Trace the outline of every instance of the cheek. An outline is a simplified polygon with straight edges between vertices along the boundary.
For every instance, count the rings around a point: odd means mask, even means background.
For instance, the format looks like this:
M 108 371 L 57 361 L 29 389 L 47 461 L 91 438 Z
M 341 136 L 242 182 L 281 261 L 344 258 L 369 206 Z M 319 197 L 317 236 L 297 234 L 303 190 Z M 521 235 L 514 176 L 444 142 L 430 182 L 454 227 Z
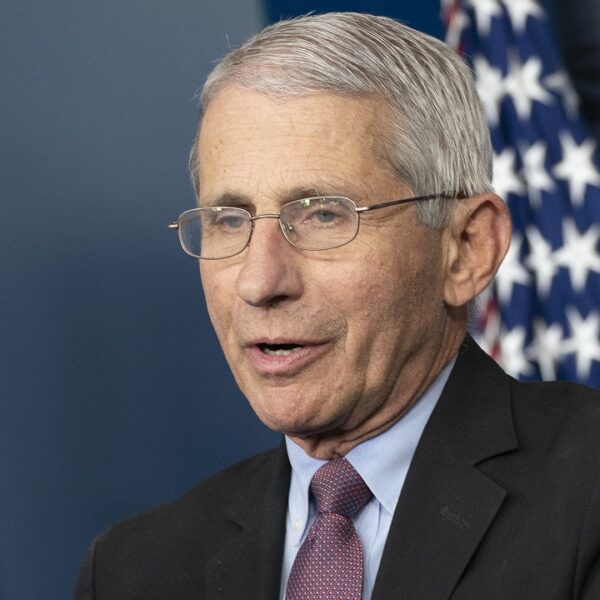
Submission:
M 232 318 L 233 299 L 232 294 L 235 290 L 235 282 L 228 273 L 228 272 L 222 269 L 216 269 L 212 263 L 206 263 L 202 262 L 200 266 L 200 277 L 209 317 L 220 339 L 231 322 Z
M 402 291 L 398 285 L 389 285 L 394 281 L 388 270 L 372 264 L 359 266 L 355 264 L 333 269 L 328 278 L 321 283 L 319 294 L 323 306 L 328 306 L 345 323 L 345 333 L 343 343 L 340 347 L 348 364 L 353 366 L 353 370 L 361 372 L 372 359 L 374 353 L 379 353 L 381 347 L 389 345 L 385 340 L 401 326 L 401 308 L 404 302 Z M 393 337 L 398 337 L 396 332 Z
M 351 318 L 355 316 L 368 317 L 370 321 L 377 320 L 378 316 L 397 311 L 411 295 L 419 279 L 419 271 L 418 266 L 410 262 L 410 257 L 406 260 L 400 260 L 390 252 L 390 258 L 385 260 L 378 257 L 372 260 L 342 264 L 330 272 L 322 288 L 324 296 L 328 297 L 331 302 L 336 302 L 345 313 Z
M 437 306 L 436 298 L 442 294 L 441 277 L 435 267 L 437 263 L 423 261 L 419 252 L 408 252 L 402 256 L 389 252 L 390 259 L 384 260 L 379 257 L 363 265 L 339 269 L 331 276 L 325 289 L 331 303 L 335 301 L 347 317 L 351 340 L 358 344 L 378 340 L 383 344 L 390 338 L 398 339 L 399 328 L 402 332 L 401 338 L 428 323 L 433 308 Z

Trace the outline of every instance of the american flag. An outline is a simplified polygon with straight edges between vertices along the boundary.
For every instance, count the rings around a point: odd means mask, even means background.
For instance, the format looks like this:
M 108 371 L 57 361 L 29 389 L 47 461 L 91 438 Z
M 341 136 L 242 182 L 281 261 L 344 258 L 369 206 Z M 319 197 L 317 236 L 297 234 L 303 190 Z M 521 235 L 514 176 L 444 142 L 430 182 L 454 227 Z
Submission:
M 472 67 L 491 130 L 494 153 L 494 188 L 506 201 L 513 217 L 513 239 L 508 255 L 482 305 L 480 330 L 476 334 L 480 342 L 510 374 L 520 379 L 573 380 L 600 388 L 600 165 L 596 146 L 578 112 L 578 99 L 561 64 L 548 17 L 536 0 L 442 0 L 448 43 L 461 52 Z

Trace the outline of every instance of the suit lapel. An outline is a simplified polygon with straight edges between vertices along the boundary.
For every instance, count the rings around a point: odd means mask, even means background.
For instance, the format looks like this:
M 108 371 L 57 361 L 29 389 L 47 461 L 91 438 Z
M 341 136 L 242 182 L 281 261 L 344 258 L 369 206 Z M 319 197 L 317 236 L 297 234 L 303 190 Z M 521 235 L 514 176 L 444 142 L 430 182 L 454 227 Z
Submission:
M 486 460 L 514 449 L 518 446 L 512 422 L 508 377 L 468 338 L 462 348 L 450 378 L 423 434 L 410 467 L 393 519 L 375 585 L 373 600 L 396 598 L 403 600 L 421 600 L 425 598 L 448 599 L 501 506 L 506 492 L 478 470 L 477 465 Z
M 285 530 L 290 471 L 284 444 L 283 443 L 274 459 L 273 468 L 265 468 L 258 472 L 251 488 L 246 491 L 240 491 L 240 495 L 225 511 L 228 519 L 239 527 L 239 533 L 225 541 L 222 550 L 208 562 L 206 570 L 206 600 L 238 600 L 242 598 L 249 600 L 262 600 L 279 597 L 281 567 Z

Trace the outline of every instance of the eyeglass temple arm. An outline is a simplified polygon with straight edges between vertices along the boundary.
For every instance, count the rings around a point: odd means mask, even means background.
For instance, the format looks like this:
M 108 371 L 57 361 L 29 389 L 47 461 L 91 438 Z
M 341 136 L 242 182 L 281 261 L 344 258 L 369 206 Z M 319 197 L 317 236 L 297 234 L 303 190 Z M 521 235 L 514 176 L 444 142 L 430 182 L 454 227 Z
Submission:
M 173 221 L 167 225 L 168 229 L 172 229 L 175 230 L 179 229 L 179 224 L 177 221 Z
M 423 196 L 380 203 L 368 206 L 360 207 L 356 207 L 356 212 L 364 212 L 380 208 L 393 206 L 405 204 L 413 202 L 431 200 L 437 198 L 444 198 L 449 199 L 454 197 L 448 194 L 432 194 Z

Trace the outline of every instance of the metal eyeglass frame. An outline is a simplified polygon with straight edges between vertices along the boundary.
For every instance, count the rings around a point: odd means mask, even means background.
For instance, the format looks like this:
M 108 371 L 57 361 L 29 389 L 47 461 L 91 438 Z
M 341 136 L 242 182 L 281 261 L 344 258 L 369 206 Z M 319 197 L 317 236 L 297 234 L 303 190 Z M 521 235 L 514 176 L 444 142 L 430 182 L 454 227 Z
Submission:
M 301 250 L 310 251 L 325 251 L 343 246 L 354 240 L 358 234 L 360 227 L 360 215 L 365 212 L 382 208 L 406 204 L 413 202 L 432 200 L 438 198 L 450 200 L 458 196 L 445 193 L 440 193 L 384 202 L 366 206 L 357 206 L 353 200 L 344 196 L 318 196 L 300 199 L 292 201 L 283 205 L 282 208 L 293 203 L 312 200 L 342 198 L 350 202 L 353 206 L 354 210 L 358 215 L 358 220 L 355 234 L 349 240 L 335 246 L 323 249 L 310 249 L 302 248 L 293 243 L 286 235 L 283 225 L 280 219 L 280 213 L 264 213 L 253 216 L 249 212 L 244 209 L 240 209 L 248 214 L 251 227 L 246 244 L 238 251 L 233 254 L 222 257 L 215 258 L 198 256 L 187 251 L 180 234 L 179 235 L 180 244 L 185 253 L 195 258 L 202 260 L 221 260 L 235 256 L 243 252 L 248 246 L 251 240 L 254 229 L 254 221 L 265 218 L 275 218 L 279 220 L 281 230 L 287 242 L 291 245 Z M 168 229 L 176 230 L 180 233 L 180 222 L 183 216 L 191 212 L 199 210 L 204 207 L 197 207 L 183 212 L 179 216 L 177 220 L 168 224 Z M 206 208 L 238 208 L 236 207 L 218 206 Z

